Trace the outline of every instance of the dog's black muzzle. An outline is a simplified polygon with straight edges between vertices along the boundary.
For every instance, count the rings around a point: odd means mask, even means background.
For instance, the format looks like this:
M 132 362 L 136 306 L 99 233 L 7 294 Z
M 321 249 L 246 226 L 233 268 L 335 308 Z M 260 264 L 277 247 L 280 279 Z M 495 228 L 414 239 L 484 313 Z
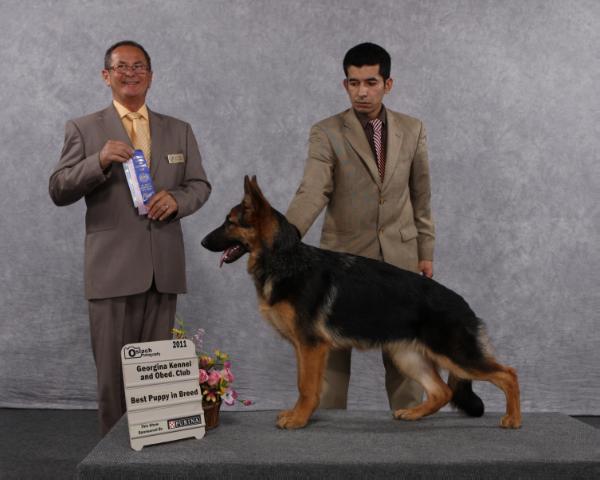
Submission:
M 228 238 L 225 233 L 225 226 L 223 225 L 205 236 L 201 243 L 202 246 L 212 252 L 224 252 L 220 260 L 220 267 L 224 263 L 232 263 L 249 251 L 238 241 Z

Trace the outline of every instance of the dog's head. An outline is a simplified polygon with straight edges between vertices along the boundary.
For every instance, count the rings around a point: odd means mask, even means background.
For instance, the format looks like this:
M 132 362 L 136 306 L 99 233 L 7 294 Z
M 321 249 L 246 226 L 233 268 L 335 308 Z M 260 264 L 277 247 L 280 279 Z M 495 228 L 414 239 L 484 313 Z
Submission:
M 223 252 L 221 257 L 220 266 L 224 263 L 233 263 L 246 253 L 272 247 L 276 236 L 278 235 L 280 222 L 279 217 L 284 217 L 273 209 L 263 195 L 254 176 L 251 178 L 244 176 L 244 196 L 241 203 L 231 209 L 222 225 L 207 235 L 201 242 L 202 246 L 213 252 Z

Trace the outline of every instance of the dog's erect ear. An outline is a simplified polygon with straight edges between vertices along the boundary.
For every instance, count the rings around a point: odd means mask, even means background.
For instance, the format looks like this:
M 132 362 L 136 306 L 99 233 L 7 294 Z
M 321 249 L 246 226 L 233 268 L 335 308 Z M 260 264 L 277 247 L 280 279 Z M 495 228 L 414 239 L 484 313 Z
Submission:
M 254 211 L 259 211 L 271 206 L 265 198 L 257 183 L 256 176 L 252 176 L 251 180 L 247 175 L 244 178 L 244 195 L 243 204 L 244 208 Z
M 245 195 L 249 195 L 250 193 L 251 188 L 250 179 L 247 174 L 244 177 L 244 191 Z
M 245 210 L 255 210 L 252 199 L 252 195 L 253 187 L 249 176 L 245 174 L 244 179 L 244 196 L 242 202 L 243 206 Z
M 270 208 L 270 204 L 264 196 L 259 186 L 257 181 L 256 176 L 252 176 L 250 183 L 252 187 L 252 194 L 255 200 L 255 204 L 259 204 L 265 208 Z
M 253 194 L 254 195 L 258 198 L 259 198 L 263 201 L 266 202 L 266 200 L 259 186 L 258 185 L 257 180 L 255 175 L 253 175 L 250 180 L 250 183 Z

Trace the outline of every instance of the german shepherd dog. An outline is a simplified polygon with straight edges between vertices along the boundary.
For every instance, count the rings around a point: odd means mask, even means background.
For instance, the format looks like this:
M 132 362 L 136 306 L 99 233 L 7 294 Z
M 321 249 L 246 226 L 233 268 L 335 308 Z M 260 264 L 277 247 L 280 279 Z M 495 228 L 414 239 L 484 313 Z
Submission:
M 304 427 L 319 404 L 320 393 L 327 356 L 330 349 L 343 347 L 382 348 L 400 371 L 420 384 L 426 392 L 426 400 L 414 408 L 395 410 L 396 419 L 415 420 L 436 412 L 449 402 L 470 416 L 483 416 L 483 402 L 472 390 L 472 380 L 487 380 L 505 392 L 506 412 L 499 425 L 506 428 L 519 428 L 521 424 L 519 389 L 516 371 L 497 362 L 493 356 L 483 324 L 461 296 L 427 277 L 378 261 L 354 255 L 324 250 L 303 244 L 297 229 L 264 198 L 255 178 L 245 176 L 243 201 L 228 212 L 224 223 L 202 240 L 202 245 L 212 252 L 222 252 L 221 263 L 232 263 L 249 252 L 247 269 L 254 281 L 261 313 L 283 337 L 292 343 L 297 357 L 299 399 L 293 408 L 279 413 L 277 427 L 288 429 Z M 439 368 L 449 370 L 448 385 L 443 381 L 438 372 Z

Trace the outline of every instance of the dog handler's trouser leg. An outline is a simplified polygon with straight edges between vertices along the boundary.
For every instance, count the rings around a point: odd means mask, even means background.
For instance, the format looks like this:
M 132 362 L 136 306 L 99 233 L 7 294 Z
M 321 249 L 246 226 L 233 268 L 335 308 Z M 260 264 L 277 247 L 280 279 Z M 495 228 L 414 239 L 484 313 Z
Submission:
M 346 409 L 347 405 L 347 395 L 349 386 L 351 367 L 351 349 L 336 349 L 330 351 L 325 370 L 323 380 L 322 391 L 320 399 L 320 408 L 329 409 Z
M 121 364 L 121 346 L 131 343 L 170 339 L 176 310 L 177 295 L 159 293 L 154 286 L 146 292 L 135 295 L 89 301 L 89 311 L 91 342 L 97 371 L 98 393 L 98 410 L 101 432 L 104 436 L 126 411 Z
M 423 403 L 424 390 L 417 382 L 407 377 L 399 371 L 385 352 L 382 352 L 383 363 L 385 368 L 385 383 L 389 404 L 392 410 L 405 409 L 412 408 Z

